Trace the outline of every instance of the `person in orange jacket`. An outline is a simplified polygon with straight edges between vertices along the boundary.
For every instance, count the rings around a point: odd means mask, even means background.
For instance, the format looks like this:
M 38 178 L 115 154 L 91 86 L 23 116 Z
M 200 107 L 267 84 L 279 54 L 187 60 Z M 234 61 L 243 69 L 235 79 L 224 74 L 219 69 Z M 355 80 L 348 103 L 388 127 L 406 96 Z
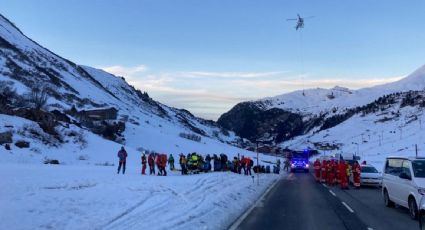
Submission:
M 326 160 L 323 160 L 321 166 L 321 181 L 322 183 L 326 183 L 326 177 L 327 179 L 326 170 L 326 164 L 327 164 Z
M 339 166 L 340 178 L 341 184 L 340 182 L 341 189 L 348 189 L 348 182 L 347 178 L 348 173 L 347 172 L 348 170 L 347 165 L 344 160 L 341 160 Z
M 336 176 L 335 174 L 336 180 L 336 182 L 335 182 L 337 185 L 341 183 L 340 178 L 340 174 L 339 165 L 340 161 L 335 161 L 335 168 Z
M 358 162 L 356 161 L 355 161 L 352 168 L 353 178 L 353 183 L 355 188 L 358 189 L 359 189 L 361 184 L 360 185 L 360 180 L 361 168 Z
M 167 155 L 165 154 L 159 154 L 158 159 L 156 160 L 158 160 L 157 164 L 159 169 L 159 171 L 158 175 L 165 176 L 167 176 L 166 168 L 167 160 Z
M 318 183 L 320 180 L 321 168 L 321 164 L 319 159 L 316 159 L 316 160 L 313 165 L 315 173 L 315 178 Z
M 328 162 L 327 170 L 328 178 L 328 184 L 329 186 L 333 186 L 334 185 L 335 177 L 335 165 L 334 167 L 335 163 L 333 159 L 332 160 Z

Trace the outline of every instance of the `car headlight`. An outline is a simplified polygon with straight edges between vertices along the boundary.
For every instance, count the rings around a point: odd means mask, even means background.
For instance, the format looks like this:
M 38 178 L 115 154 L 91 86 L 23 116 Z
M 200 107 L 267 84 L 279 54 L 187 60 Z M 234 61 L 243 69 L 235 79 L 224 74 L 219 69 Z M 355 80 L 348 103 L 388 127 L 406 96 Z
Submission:
M 418 188 L 418 193 L 422 195 L 425 195 L 425 188 Z
M 305 167 L 308 168 L 309 166 L 309 164 L 306 164 Z

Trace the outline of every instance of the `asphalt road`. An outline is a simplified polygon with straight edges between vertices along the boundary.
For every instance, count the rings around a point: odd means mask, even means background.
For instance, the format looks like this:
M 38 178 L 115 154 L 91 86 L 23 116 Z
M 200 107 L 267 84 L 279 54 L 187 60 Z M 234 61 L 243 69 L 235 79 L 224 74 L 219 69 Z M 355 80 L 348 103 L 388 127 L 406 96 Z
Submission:
M 394 208 L 388 208 L 384 206 L 381 194 L 379 188 L 363 188 L 359 190 L 340 190 L 338 186 L 330 188 L 321 184 L 316 182 L 310 173 L 291 173 L 286 178 L 281 180 L 270 192 L 252 211 L 236 229 L 250 230 L 259 229 L 272 229 L 289 230 L 293 229 L 302 230 L 319 230 L 326 229 L 330 230 L 343 229 L 355 230 L 360 229 L 364 230 L 368 229 L 379 230 L 402 230 L 419 229 L 418 222 L 410 219 L 407 209 L 398 207 Z

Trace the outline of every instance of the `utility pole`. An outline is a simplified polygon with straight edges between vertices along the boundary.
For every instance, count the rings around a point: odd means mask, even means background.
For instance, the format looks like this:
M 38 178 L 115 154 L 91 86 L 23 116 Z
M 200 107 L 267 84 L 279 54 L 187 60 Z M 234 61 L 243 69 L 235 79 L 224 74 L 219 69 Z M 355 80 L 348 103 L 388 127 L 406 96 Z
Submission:
M 260 173 L 259 166 L 259 159 L 258 144 L 258 139 L 256 142 L 257 147 L 256 145 L 257 160 L 257 184 L 259 187 L 259 171 Z
M 415 144 L 415 148 L 416 158 L 418 157 L 418 151 L 417 144 Z
M 402 140 L 402 127 L 399 127 L 400 133 L 400 140 Z
M 382 129 L 381 134 L 381 140 L 382 144 L 384 142 L 383 138 L 385 137 L 383 135 L 384 131 Z

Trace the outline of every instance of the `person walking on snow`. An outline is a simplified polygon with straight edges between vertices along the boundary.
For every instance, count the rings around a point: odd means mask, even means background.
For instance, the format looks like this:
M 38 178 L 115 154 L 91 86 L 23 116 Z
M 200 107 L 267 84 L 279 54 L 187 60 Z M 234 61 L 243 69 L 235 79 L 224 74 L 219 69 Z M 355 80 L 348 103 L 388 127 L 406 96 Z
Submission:
M 246 161 L 247 157 L 246 159 L 244 156 L 242 156 L 240 162 L 242 170 L 243 168 L 244 174 L 245 175 L 247 175 L 247 172 L 246 168 L 247 164 L 246 166 Z
M 212 158 L 211 157 L 208 153 L 207 156 L 205 158 L 205 162 L 207 163 L 208 167 L 207 168 L 208 170 L 206 171 L 211 171 L 212 168 L 211 163 Z
M 141 175 L 142 174 L 143 175 L 145 175 L 146 167 L 147 160 L 145 154 L 144 150 L 141 157 L 142 169 Z
M 175 167 L 174 166 L 174 159 L 172 154 L 170 154 L 168 161 L 168 163 L 170 167 L 170 171 L 174 171 Z
M 160 157 L 160 171 L 162 176 L 167 176 L 166 168 L 167 160 L 167 155 L 165 154 L 161 154 Z
M 180 157 L 179 163 L 180 163 L 182 175 L 186 175 L 187 173 L 187 162 L 186 158 L 184 154 L 181 154 Z
M 155 165 L 156 165 L 158 169 L 158 174 L 156 175 L 160 176 L 162 175 L 162 173 L 161 154 L 156 154 L 154 158 Z
M 291 171 L 290 170 L 290 162 L 289 158 L 286 158 L 285 162 L 284 163 L 284 170 L 287 172 Z
M 148 157 L 148 162 L 150 173 L 151 176 L 152 174 L 155 175 L 155 167 L 154 154 L 151 152 Z
M 279 174 L 280 172 L 281 167 L 281 163 L 280 159 L 277 159 L 276 164 L 277 169 L 276 173 Z
M 254 163 L 254 161 L 248 157 L 249 158 L 245 158 L 247 163 L 246 162 L 247 172 L 246 176 L 247 175 L 252 175 L 251 172 L 251 168 L 253 167 Z
M 119 164 L 117 172 L 118 175 L 120 172 L 122 166 L 123 168 L 123 174 L 125 174 L 126 164 L 126 159 L 128 155 L 125 149 L 123 148 L 125 147 L 121 147 L 121 150 L 118 152 Z

